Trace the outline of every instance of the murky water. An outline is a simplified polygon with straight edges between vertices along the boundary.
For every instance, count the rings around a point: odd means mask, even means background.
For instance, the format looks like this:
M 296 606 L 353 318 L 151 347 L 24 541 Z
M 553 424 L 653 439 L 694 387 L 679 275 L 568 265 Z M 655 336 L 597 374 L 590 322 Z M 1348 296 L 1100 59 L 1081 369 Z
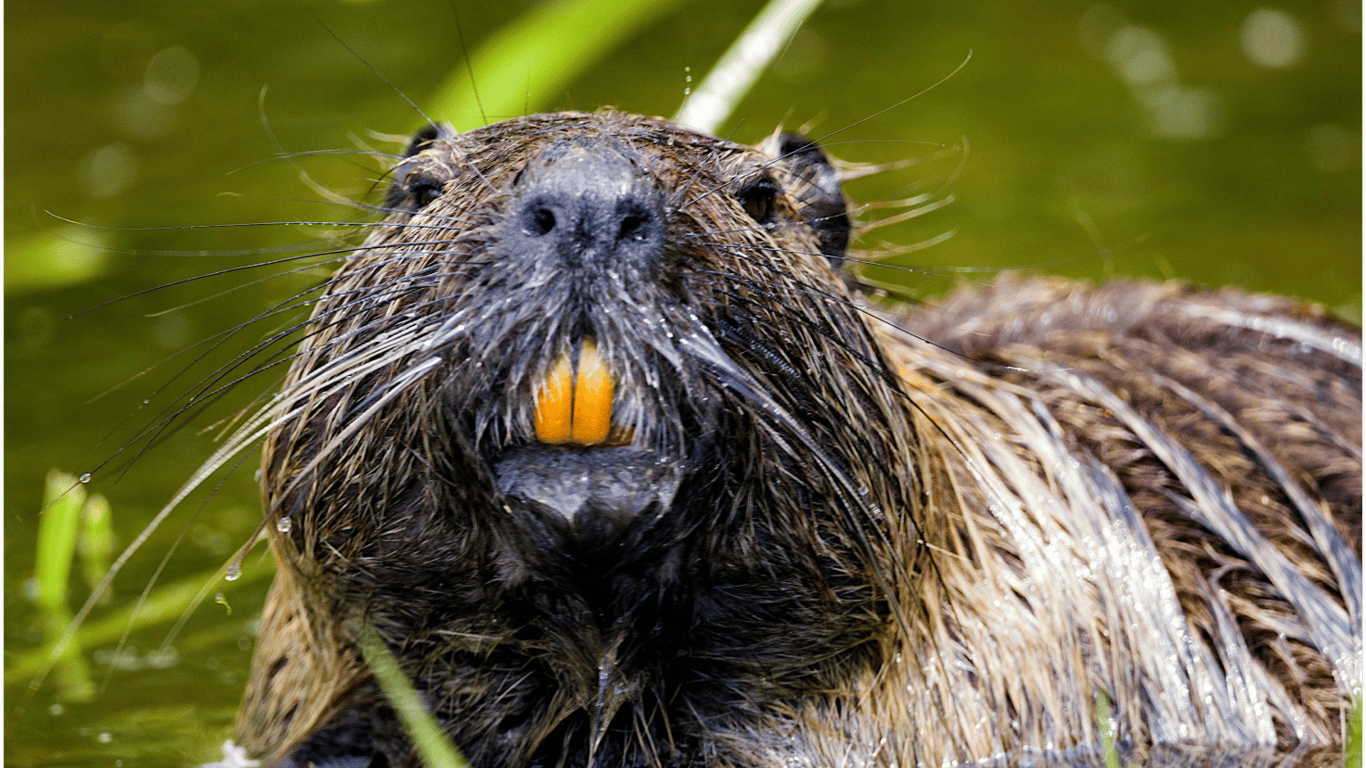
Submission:
M 1359 320 L 1361 299 L 1360 6 L 1341 0 L 1283 5 L 1254 12 L 1247 4 L 914 3 L 841 0 L 820 11 L 725 129 L 740 141 L 757 141 L 780 123 L 824 138 L 834 155 L 858 163 L 927 158 L 919 165 L 857 181 L 849 191 L 859 201 L 889 200 L 944 187 L 956 202 L 930 216 L 869 234 L 865 246 L 905 246 L 955 232 L 946 242 L 896 258 L 926 273 L 876 272 L 921 297 L 990 275 L 935 272 L 945 267 L 1029 266 L 1093 280 L 1122 275 L 1172 277 L 1302 295 Z M 239 3 L 227 8 L 175 3 L 51 6 L 29 0 L 6 7 L 6 288 L 5 641 L 11 671 L 42 641 L 38 615 L 27 597 L 43 478 L 50 467 L 95 474 L 89 488 L 111 498 L 120 542 L 127 543 L 215 447 L 222 423 L 280 375 L 269 371 L 142 456 L 100 464 L 193 385 L 174 376 L 203 349 L 188 346 L 249 319 L 320 278 L 310 273 L 258 283 L 254 272 L 234 272 L 148 294 L 139 290 L 260 260 L 242 252 L 307 241 L 320 231 L 283 228 L 135 231 L 126 228 L 291 220 L 352 220 L 357 213 L 320 200 L 289 163 L 273 161 L 272 136 L 291 152 L 355 147 L 354 136 L 407 133 L 422 122 L 400 98 L 302 10 L 265 3 Z M 252 576 L 224 586 L 226 607 L 209 597 L 167 645 L 173 619 L 134 631 L 117 654 L 114 639 L 85 650 L 100 691 L 92 702 L 67 701 L 52 679 L 31 694 L 27 675 L 6 678 L 6 765 L 181 765 L 217 758 L 241 691 L 266 579 Z M 548 107 L 673 113 L 691 76 L 700 79 L 751 12 L 709 0 L 671 10 L 564 88 Z M 173 547 L 158 584 L 193 578 L 226 562 L 259 522 L 252 457 L 214 492 L 189 499 L 130 563 L 92 622 L 132 604 Z M 380 2 L 322 5 L 316 14 L 420 106 L 461 63 L 459 38 L 448 6 Z M 377 169 L 365 159 L 331 155 L 298 160 L 317 182 L 360 196 L 375 183 Z M 527 3 L 457 4 L 465 38 L 474 46 L 527 7 Z M 953 72 L 972 53 L 960 72 L 911 102 L 877 114 Z M 269 323 L 226 345 L 235 351 L 274 329 Z M 68 239 L 109 249 L 70 248 L 34 249 Z M 89 590 L 77 580 L 68 601 L 77 607 Z M 63 218 L 121 230 L 69 227 Z M 936 155 L 965 142 L 968 154 Z

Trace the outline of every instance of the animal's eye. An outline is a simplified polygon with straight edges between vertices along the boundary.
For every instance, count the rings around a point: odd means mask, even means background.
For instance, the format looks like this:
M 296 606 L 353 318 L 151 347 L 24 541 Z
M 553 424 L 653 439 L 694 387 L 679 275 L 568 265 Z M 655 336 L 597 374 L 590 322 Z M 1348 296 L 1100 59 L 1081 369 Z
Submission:
M 777 186 L 773 181 L 767 178 L 761 178 L 743 188 L 737 196 L 747 214 L 758 224 L 768 224 L 772 222 L 775 211 L 775 202 L 777 191 Z
M 433 178 L 420 177 L 409 183 L 409 193 L 412 197 L 415 210 L 423 208 L 440 196 L 443 190 L 440 182 Z

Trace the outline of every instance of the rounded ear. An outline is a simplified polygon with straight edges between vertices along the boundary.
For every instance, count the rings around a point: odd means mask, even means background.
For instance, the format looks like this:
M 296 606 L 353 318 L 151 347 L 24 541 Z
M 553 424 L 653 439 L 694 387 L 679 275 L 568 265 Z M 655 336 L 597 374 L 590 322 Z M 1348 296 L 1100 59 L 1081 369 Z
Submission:
M 428 147 L 433 141 L 439 138 L 444 139 L 452 138 L 457 134 L 451 125 L 444 123 L 431 123 L 416 132 L 402 156 L 406 158 L 417 154 Z
M 409 178 L 412 167 L 411 158 L 425 150 L 439 139 L 449 139 L 457 136 L 454 128 L 444 123 L 430 123 L 417 132 L 410 141 L 403 154 L 403 160 L 390 171 L 392 181 L 385 195 L 385 207 L 391 209 L 400 207 L 409 196 L 415 198 L 413 209 L 422 207 L 440 192 L 440 185 L 427 180 Z
M 787 169 L 799 181 L 795 187 L 786 190 L 808 224 L 817 233 L 822 251 L 837 271 L 842 268 L 851 227 L 847 212 L 847 204 L 839 182 L 839 173 L 822 149 L 813 141 L 799 134 L 783 133 L 772 136 L 760 146 L 761 150 L 775 158 L 775 163 Z

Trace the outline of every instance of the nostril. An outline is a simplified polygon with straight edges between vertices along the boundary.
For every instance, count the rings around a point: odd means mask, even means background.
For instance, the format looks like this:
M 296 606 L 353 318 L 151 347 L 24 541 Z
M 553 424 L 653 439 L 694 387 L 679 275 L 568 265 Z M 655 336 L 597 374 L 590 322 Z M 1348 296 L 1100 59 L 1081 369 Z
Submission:
M 618 237 L 619 241 L 631 240 L 636 241 L 642 240 L 645 236 L 644 230 L 645 224 L 645 217 L 641 215 L 626 215 L 621 222 Z
M 524 218 L 524 229 L 527 234 L 534 237 L 541 237 L 551 232 L 556 227 L 556 218 L 554 212 L 544 206 L 534 206 Z

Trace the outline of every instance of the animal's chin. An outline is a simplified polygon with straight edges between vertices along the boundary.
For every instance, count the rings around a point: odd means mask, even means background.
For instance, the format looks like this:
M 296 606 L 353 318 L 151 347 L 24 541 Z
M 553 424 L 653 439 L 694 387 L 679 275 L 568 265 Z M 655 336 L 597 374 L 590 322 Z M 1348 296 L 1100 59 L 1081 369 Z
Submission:
M 538 444 L 508 448 L 493 463 L 494 476 L 499 489 L 508 503 L 539 510 L 565 524 L 578 550 L 597 551 L 613 544 L 634 521 L 658 515 L 670 507 L 683 475 L 684 460 L 635 445 L 582 447 Z

